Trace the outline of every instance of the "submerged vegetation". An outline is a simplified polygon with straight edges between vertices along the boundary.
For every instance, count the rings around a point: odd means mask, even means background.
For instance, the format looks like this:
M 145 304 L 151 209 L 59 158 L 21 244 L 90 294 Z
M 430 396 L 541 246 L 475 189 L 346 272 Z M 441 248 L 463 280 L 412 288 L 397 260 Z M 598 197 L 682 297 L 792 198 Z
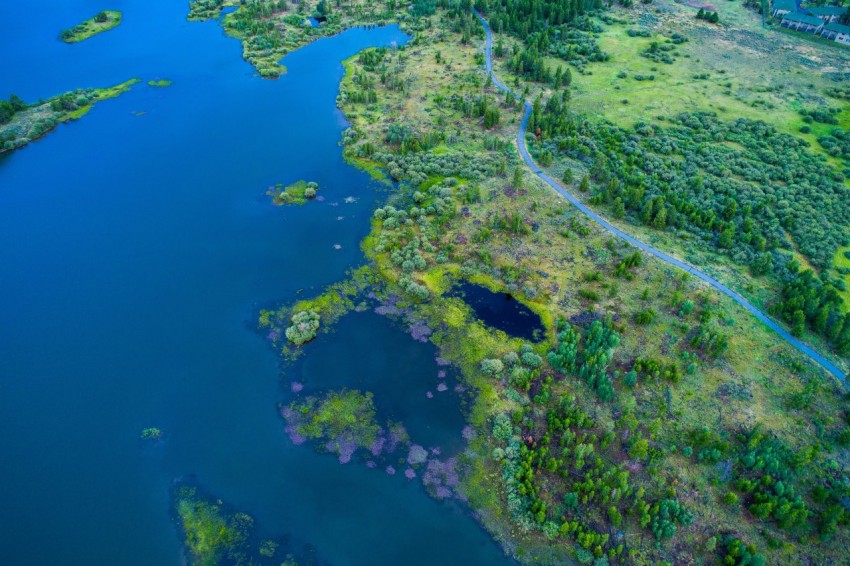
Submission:
M 0 154 L 20 148 L 45 135 L 63 122 L 77 119 L 85 115 L 96 102 L 116 97 L 129 90 L 139 79 L 134 79 L 106 89 L 82 89 L 54 97 L 48 100 L 29 105 L 13 94 L 8 101 L 0 101 Z
M 200 495 L 196 487 L 178 486 L 175 490 L 175 509 L 192 564 L 202 564 L 239 563 L 240 559 L 247 549 L 247 543 L 250 532 L 253 527 L 253 518 L 243 513 L 230 513 L 217 504 Z
M 141 435 L 141 440 L 151 440 L 156 441 L 161 440 L 163 435 L 162 431 L 158 428 L 154 427 L 149 427 L 142 430 Z
M 67 43 L 77 43 L 98 34 L 112 29 L 120 24 L 122 20 L 122 12 L 114 10 L 108 10 L 100 12 L 93 17 L 71 28 L 62 31 L 59 36 L 61 40 Z
M 175 521 L 179 527 L 187 552 L 187 564 L 202 566 L 229 564 L 240 566 L 256 565 L 297 566 L 298 562 L 293 554 L 286 552 L 286 542 L 275 539 L 259 539 L 254 519 L 246 513 L 233 510 L 220 500 L 215 500 L 203 493 L 197 485 L 180 481 L 173 489 L 172 497 Z
M 355 390 L 332 392 L 320 399 L 312 397 L 293 402 L 289 407 L 284 407 L 281 411 L 294 435 L 313 440 L 321 440 L 328 451 L 337 454 L 342 463 L 348 462 L 355 450 L 359 448 L 368 449 L 373 446 L 381 430 L 376 421 L 372 394 Z
M 440 0 L 387 7 L 387 19 L 402 21 L 417 34 L 404 49 L 370 49 L 348 61 L 338 103 L 351 123 L 342 140 L 349 161 L 383 171 L 399 185 L 395 195 L 375 211 L 363 247 L 369 263 L 315 298 L 261 313 L 260 323 L 277 349 L 304 344 L 359 304 L 367 293 L 422 320 L 442 359 L 454 364 L 476 395 L 468 416 L 475 431 L 461 460 L 461 491 L 505 550 L 523 562 L 621 564 L 836 562 L 845 558 L 850 526 L 850 401 L 840 385 L 728 298 L 600 230 L 526 171 L 512 142 L 522 116 L 514 97 L 498 92 L 483 72 L 482 29 L 466 1 Z M 539 164 L 628 231 L 697 263 L 717 266 L 717 276 L 750 295 L 801 334 L 820 335 L 818 346 L 845 355 L 846 303 L 839 254 L 848 244 L 847 187 L 840 159 L 828 154 L 811 135 L 825 136 L 810 110 L 812 134 L 797 131 L 806 118 L 795 111 L 772 117 L 751 84 L 740 95 L 728 94 L 728 114 L 703 99 L 689 107 L 682 102 L 705 88 L 736 92 L 720 69 L 708 71 L 696 55 L 718 33 L 728 41 L 763 40 L 736 7 L 718 9 L 720 25 L 694 17 L 698 10 L 663 0 L 602 10 L 598 3 L 565 1 L 477 3 L 497 34 L 494 45 L 498 75 L 533 103 L 528 142 Z M 381 436 L 370 394 L 345 391 L 309 397 L 282 408 L 291 438 L 319 440 L 342 461 Z M 510 294 L 540 316 L 547 331 L 535 345 L 482 323 L 451 289 L 462 281 Z M 266 36 L 287 37 L 288 32 L 261 27 L 281 6 L 243 26 L 246 51 Z M 260 69 L 279 52 L 270 47 L 251 61 Z M 248 16 L 256 6 L 225 16 L 225 28 Z M 604 88 L 598 113 L 591 106 L 592 86 Z M 658 104 L 659 87 L 670 91 L 669 105 Z M 319 6 L 307 1 L 297 8 L 307 15 Z M 422 454 L 411 449 L 407 462 L 421 462 Z M 742 25 L 738 40 L 729 30 Z

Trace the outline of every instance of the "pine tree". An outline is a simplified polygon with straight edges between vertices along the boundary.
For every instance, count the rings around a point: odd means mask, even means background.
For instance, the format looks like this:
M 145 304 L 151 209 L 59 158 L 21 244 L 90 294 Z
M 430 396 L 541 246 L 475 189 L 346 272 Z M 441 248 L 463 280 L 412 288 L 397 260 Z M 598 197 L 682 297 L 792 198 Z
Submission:
M 625 206 L 621 197 L 617 197 L 614 201 L 612 205 L 612 214 L 614 218 L 618 219 L 622 219 L 625 215 Z
M 511 185 L 514 189 L 518 189 L 522 188 L 523 184 L 523 172 L 520 166 L 517 166 L 514 170 L 513 177 Z

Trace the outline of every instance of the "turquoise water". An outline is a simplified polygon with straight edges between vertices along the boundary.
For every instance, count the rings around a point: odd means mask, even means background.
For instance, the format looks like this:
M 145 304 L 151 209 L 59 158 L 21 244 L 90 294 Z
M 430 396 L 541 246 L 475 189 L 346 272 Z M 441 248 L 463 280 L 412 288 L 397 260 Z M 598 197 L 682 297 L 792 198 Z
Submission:
M 337 564 L 488 564 L 502 562 L 501 552 L 460 503 L 434 501 L 418 483 L 357 464 L 340 465 L 335 458 L 288 442 L 275 403 L 289 399 L 288 381 L 304 380 L 307 390 L 346 386 L 375 389 L 376 406 L 405 420 L 424 443 L 459 449 L 461 393 L 423 394 L 437 383 L 433 346 L 415 342 L 391 320 L 369 313 L 351 314 L 282 377 L 277 356 L 253 329 L 258 308 L 295 300 L 299 289 L 311 294 L 364 261 L 357 245 L 368 230 L 368 217 L 383 193 L 366 176 L 343 163 L 338 142 L 345 123 L 334 104 L 343 59 L 368 46 L 405 41 L 397 27 L 352 31 L 318 42 L 286 58 L 289 73 L 278 81 L 260 80 L 242 59 L 240 43 L 223 35 L 217 22 L 188 23 L 186 2 L 48 0 L 8 4 L 0 21 L 0 47 L 6 58 L 0 78 L 0 96 L 13 92 L 30 101 L 79 87 L 109 86 L 137 76 L 145 81 L 117 99 L 99 103 L 89 115 L 0 160 L 0 483 L 0 557 L 8 564 L 174 564 L 180 562 L 180 543 L 169 515 L 169 489 L 175 479 L 195 475 L 207 491 L 255 517 L 261 531 L 313 544 L 322 560 Z M 125 12 L 121 26 L 75 46 L 57 41 L 58 32 L 106 8 Z M 302 179 L 318 181 L 323 201 L 292 208 L 272 207 L 264 193 L 268 186 Z M 146 426 L 161 427 L 167 438 L 156 446 L 139 441 L 140 430 Z M 156 78 L 171 79 L 174 86 L 158 90 L 143 83 Z

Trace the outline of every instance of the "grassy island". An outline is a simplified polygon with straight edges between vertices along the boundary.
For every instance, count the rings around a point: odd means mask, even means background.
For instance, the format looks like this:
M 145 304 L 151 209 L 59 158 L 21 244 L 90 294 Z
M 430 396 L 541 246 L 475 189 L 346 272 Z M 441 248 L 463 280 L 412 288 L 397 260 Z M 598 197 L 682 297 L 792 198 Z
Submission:
M 317 297 L 261 313 L 260 322 L 278 349 L 291 352 L 286 333 L 296 312 L 314 312 L 324 332 L 369 294 L 433 328 L 429 338 L 478 395 L 467 416 L 476 433 L 462 459 L 462 490 L 486 527 L 523 564 L 713 564 L 840 563 L 850 541 L 850 400 L 844 387 L 727 296 L 605 231 L 551 190 L 519 158 L 515 139 L 523 114 L 517 95 L 533 105 L 527 142 L 539 167 L 626 232 L 699 266 L 743 294 L 846 369 L 850 338 L 846 283 L 850 222 L 844 149 L 848 79 L 834 70 L 845 65 L 844 54 L 760 27 L 761 16 L 743 3 L 717 5 L 717 18 L 669 0 L 611 6 L 567 1 L 517 2 L 498 0 L 477 3 L 494 30 L 495 71 L 514 93 L 500 92 L 484 72 L 483 29 L 466 1 L 400 2 L 386 19 L 402 22 L 415 38 L 403 49 L 369 49 L 348 61 L 338 103 L 352 125 L 342 141 L 348 161 L 405 183 L 375 212 L 363 248 L 369 264 Z M 461 280 L 511 294 L 541 316 L 546 337 L 532 344 L 480 323 L 464 300 L 449 292 Z M 260 24 L 275 16 L 260 15 L 241 27 L 246 51 L 289 37 Z M 226 16 L 225 26 L 248 16 L 258 5 Z M 308 14 L 316 3 L 302 2 L 300 10 Z M 261 69 L 263 57 L 246 57 Z
M 67 43 L 76 43 L 85 40 L 98 34 L 112 29 L 120 24 L 122 20 L 122 12 L 113 10 L 107 10 L 99 13 L 93 17 L 71 28 L 62 31 L 59 36 L 61 40 Z
M 0 101 L 0 154 L 20 148 L 50 132 L 63 122 L 78 119 L 85 115 L 97 102 L 116 97 L 128 91 L 139 79 L 132 79 L 113 87 L 98 89 L 79 89 L 33 104 L 27 104 L 13 94 L 8 101 Z
M 320 186 L 315 182 L 308 182 L 301 180 L 283 188 L 282 184 L 278 184 L 268 190 L 267 195 L 272 196 L 274 205 L 303 205 L 308 201 L 316 198 Z

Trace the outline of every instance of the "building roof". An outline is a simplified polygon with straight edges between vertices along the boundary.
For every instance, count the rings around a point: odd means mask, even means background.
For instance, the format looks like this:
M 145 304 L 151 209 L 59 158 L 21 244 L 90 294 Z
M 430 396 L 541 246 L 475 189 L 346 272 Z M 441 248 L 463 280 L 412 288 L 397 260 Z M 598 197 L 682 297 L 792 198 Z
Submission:
M 775 11 L 780 10 L 784 11 L 793 12 L 797 10 L 796 0 L 773 0 L 772 5 L 772 10 Z
M 843 14 L 847 11 L 847 8 L 840 6 L 824 5 L 826 6 L 816 6 L 808 7 L 807 11 L 813 15 L 818 16 L 839 16 Z
M 802 23 L 811 25 L 817 27 L 821 26 L 824 22 L 820 19 L 814 16 L 809 15 L 800 13 L 793 12 L 783 15 L 783 21 L 788 20 L 794 22 Z
M 850 26 L 840 24 L 832 22 L 826 25 L 824 29 L 833 32 L 841 34 L 846 34 L 850 35 Z

